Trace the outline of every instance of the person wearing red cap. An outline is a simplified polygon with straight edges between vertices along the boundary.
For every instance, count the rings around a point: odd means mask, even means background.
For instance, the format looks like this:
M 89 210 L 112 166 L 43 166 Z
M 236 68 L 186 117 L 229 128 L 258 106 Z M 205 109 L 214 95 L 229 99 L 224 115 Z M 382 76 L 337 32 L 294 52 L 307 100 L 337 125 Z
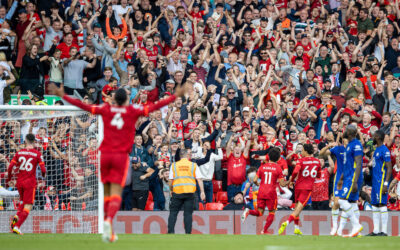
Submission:
M 342 83 L 341 88 L 341 92 L 346 96 L 350 97 L 357 98 L 359 94 L 364 93 L 364 87 L 361 81 L 356 78 L 356 70 L 353 68 L 352 68 L 347 71 L 348 76 L 348 80 Z

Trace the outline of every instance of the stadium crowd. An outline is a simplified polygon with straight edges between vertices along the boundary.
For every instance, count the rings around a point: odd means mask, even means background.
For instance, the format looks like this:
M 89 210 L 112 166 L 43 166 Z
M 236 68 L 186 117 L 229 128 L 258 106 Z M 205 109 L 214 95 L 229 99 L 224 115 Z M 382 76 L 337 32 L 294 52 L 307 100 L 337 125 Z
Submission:
M 310 209 L 329 209 L 335 170 L 335 159 L 322 153 L 329 148 L 342 142 L 342 134 L 347 125 L 353 124 L 358 127 L 359 138 L 364 146 L 363 170 L 364 184 L 360 191 L 359 208 L 370 211 L 371 174 L 373 146 L 372 134 L 380 128 L 386 133 L 385 143 L 391 151 L 394 177 L 400 170 L 400 43 L 400 12 L 398 0 L 328 0 L 157 0 L 64 0 L 12 1 L 2 0 L 0 4 L 0 104 L 8 104 L 13 93 L 23 105 L 42 105 L 49 83 L 62 83 L 67 94 L 78 96 L 88 103 L 107 103 L 118 86 L 127 89 L 132 104 L 148 105 L 172 94 L 176 86 L 186 84 L 187 92 L 184 98 L 179 98 L 171 105 L 140 119 L 136 126 L 135 144 L 131 153 L 131 166 L 123 193 L 123 210 L 168 210 L 170 194 L 168 183 L 169 169 L 179 158 L 180 148 L 190 149 L 193 160 L 199 165 L 206 194 L 206 203 L 223 203 L 208 208 L 243 209 L 244 205 L 252 207 L 257 189 L 251 180 L 261 163 L 255 156 L 266 155 L 271 146 L 281 149 L 280 165 L 285 176 L 291 175 L 305 143 L 311 143 L 323 166 L 323 174 L 315 183 L 309 204 Z M 36 209 L 96 209 L 98 164 L 96 147 L 98 138 L 94 127 L 97 117 L 86 114 L 71 118 L 3 121 L 0 133 L 0 172 L 4 172 L 8 163 L 28 132 L 34 131 L 48 170 L 47 179 L 38 182 Z M 288 188 L 278 188 L 279 208 L 292 208 L 293 191 Z M 400 210 L 397 194 L 393 194 L 389 209 Z M 4 183 L 4 173 L 1 184 L 12 191 L 13 183 Z M 20 94 L 29 94 L 29 99 L 21 101 Z M 61 100 L 54 105 L 64 105 Z

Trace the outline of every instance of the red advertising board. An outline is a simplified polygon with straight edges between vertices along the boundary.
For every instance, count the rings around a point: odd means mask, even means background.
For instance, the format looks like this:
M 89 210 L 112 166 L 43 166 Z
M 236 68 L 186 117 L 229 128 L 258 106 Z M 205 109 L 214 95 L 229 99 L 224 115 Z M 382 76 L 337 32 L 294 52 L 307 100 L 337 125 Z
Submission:
M 32 211 L 29 217 L 22 227 L 23 232 L 28 233 L 98 233 L 96 212 L 60 211 Z M 193 234 L 259 234 L 261 231 L 265 222 L 266 216 L 257 218 L 249 216 L 244 224 L 241 223 L 240 218 L 242 211 L 196 211 L 193 215 Z M 114 228 L 117 234 L 129 233 L 142 234 L 165 234 L 167 231 L 168 215 L 168 211 L 140 212 L 130 212 L 121 211 L 116 216 L 114 222 Z M 328 211 L 304 211 L 300 218 L 300 227 L 304 235 L 329 235 L 331 224 L 331 213 Z M 400 213 L 396 212 L 389 212 L 388 231 L 389 235 L 397 236 L 399 233 L 399 219 Z M 290 211 L 278 211 L 275 216 L 275 220 L 270 229 L 270 233 L 277 234 L 278 226 L 290 216 Z M 361 212 L 360 221 L 364 227 L 363 233 L 366 234 L 373 230 L 372 212 Z M 175 233 L 184 233 L 183 222 L 183 211 L 178 216 Z M 14 213 L 4 211 L 0 213 L 0 219 L 1 223 L 8 223 L 11 219 Z M 293 234 L 293 225 L 289 225 L 286 231 L 288 235 Z M 343 232 L 346 234 L 350 226 L 350 221 Z M 6 229 L 0 226 L 0 233 L 4 233 L 9 231 L 1 232 Z

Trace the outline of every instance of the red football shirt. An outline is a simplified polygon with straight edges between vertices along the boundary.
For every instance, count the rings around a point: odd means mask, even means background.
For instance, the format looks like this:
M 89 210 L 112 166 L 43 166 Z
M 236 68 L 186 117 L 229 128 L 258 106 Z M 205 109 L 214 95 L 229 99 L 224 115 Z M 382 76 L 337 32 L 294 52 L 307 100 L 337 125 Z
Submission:
M 175 94 L 154 104 L 150 104 L 145 106 L 138 104 L 127 106 L 116 106 L 106 103 L 100 106 L 96 105 L 89 105 L 66 95 L 63 98 L 69 103 L 94 114 L 98 114 L 102 116 L 104 129 L 104 136 L 99 149 L 104 152 L 122 152 L 129 153 L 131 150 L 134 142 L 135 130 L 135 126 L 137 119 L 141 116 L 146 116 L 150 113 L 174 101 L 175 99 Z
M 315 181 L 315 179 L 320 177 L 321 166 L 320 162 L 317 158 L 311 157 L 304 157 L 300 159 L 299 159 L 297 163 L 294 171 L 292 175 L 292 180 L 297 176 L 298 178 L 295 185 L 295 189 L 300 190 L 312 190 L 313 185 Z
M 40 166 L 41 170 L 43 176 L 45 176 L 46 170 L 41 153 L 35 149 L 22 149 L 16 153 L 11 162 L 8 169 L 8 177 L 10 180 L 13 171 L 17 177 L 17 186 L 24 184 L 28 184 L 36 187 L 36 170 L 38 165 Z
M 119 88 L 116 86 L 112 87 L 112 86 L 109 85 L 111 84 L 108 84 L 104 86 L 102 90 L 103 93 L 104 91 L 104 94 L 109 95 L 110 95 L 110 94 L 113 90 L 117 90 Z M 102 97 L 103 102 L 106 102 L 106 98 L 107 97 L 103 96 Z
M 73 43 L 69 46 L 65 43 L 64 42 L 60 43 L 57 47 L 57 49 L 61 50 L 61 55 L 60 57 L 61 59 L 70 58 L 70 54 L 69 53 L 71 48 L 74 47 L 79 51 L 79 47 L 78 45 Z
M 315 182 L 313 186 L 312 191 L 311 197 L 312 201 L 317 201 L 315 202 L 329 200 L 329 182 L 330 174 L 327 167 L 325 169 L 321 171 L 321 176 L 315 180 Z
M 283 176 L 281 168 L 278 164 L 274 163 L 266 163 L 261 165 L 257 172 L 257 176 L 261 179 L 261 181 L 258 193 L 258 198 L 261 199 L 277 199 L 277 193 L 276 189 L 277 185 L 277 181 L 280 179 L 283 179 Z
M 230 185 L 241 185 L 246 179 L 246 159 L 243 155 L 243 154 L 238 158 L 237 158 L 231 153 L 228 158 L 228 170 L 227 168 L 228 173 L 228 177 L 227 184 Z
M 153 62 L 155 68 L 157 66 L 157 62 L 158 48 L 155 46 L 153 46 L 152 50 L 150 50 L 145 47 L 143 48 L 146 53 L 147 56 L 149 61 Z

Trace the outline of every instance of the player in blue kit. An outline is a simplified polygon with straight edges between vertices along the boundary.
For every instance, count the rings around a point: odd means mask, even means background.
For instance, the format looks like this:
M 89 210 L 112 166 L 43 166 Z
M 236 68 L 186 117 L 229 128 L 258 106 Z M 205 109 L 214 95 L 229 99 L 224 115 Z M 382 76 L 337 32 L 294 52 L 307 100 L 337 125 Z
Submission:
M 345 146 L 347 144 L 347 140 L 343 139 L 344 145 L 340 145 L 336 143 L 330 143 L 320 151 L 320 155 L 323 156 L 330 155 L 334 155 L 336 159 L 335 167 L 334 188 L 334 203 L 332 207 L 331 214 L 332 212 L 332 226 L 330 234 L 333 236 L 337 234 L 338 227 L 339 205 L 339 197 L 337 196 L 339 192 L 338 185 L 340 178 L 343 173 L 344 163 L 344 155 L 346 150 L 344 144 Z
M 373 213 L 373 221 L 374 227 L 373 231 L 367 236 L 387 236 L 387 231 L 388 211 L 387 213 L 388 187 L 389 182 L 392 172 L 392 167 L 390 153 L 389 149 L 383 144 L 385 133 L 381 130 L 379 130 L 374 133 L 373 138 L 373 143 L 377 146 L 375 151 L 373 155 L 372 164 L 372 182 L 371 201 Z M 380 231 L 380 221 L 382 223 L 382 227 Z
M 363 149 L 362 145 L 358 139 L 356 139 L 357 133 L 357 128 L 353 125 L 348 125 L 344 133 L 344 138 L 348 140 L 348 142 L 344 156 L 344 164 L 343 173 L 340 179 L 343 183 L 341 189 L 338 193 L 340 207 L 343 211 L 341 217 L 341 222 L 337 233 L 341 236 L 341 232 L 348 218 L 350 219 L 352 226 L 352 232 L 346 237 L 355 237 L 361 232 L 363 228 L 358 219 L 359 213 L 357 203 L 359 196 L 359 192 L 358 187 L 361 187 L 362 183 L 362 170 L 361 172 L 362 165 Z

